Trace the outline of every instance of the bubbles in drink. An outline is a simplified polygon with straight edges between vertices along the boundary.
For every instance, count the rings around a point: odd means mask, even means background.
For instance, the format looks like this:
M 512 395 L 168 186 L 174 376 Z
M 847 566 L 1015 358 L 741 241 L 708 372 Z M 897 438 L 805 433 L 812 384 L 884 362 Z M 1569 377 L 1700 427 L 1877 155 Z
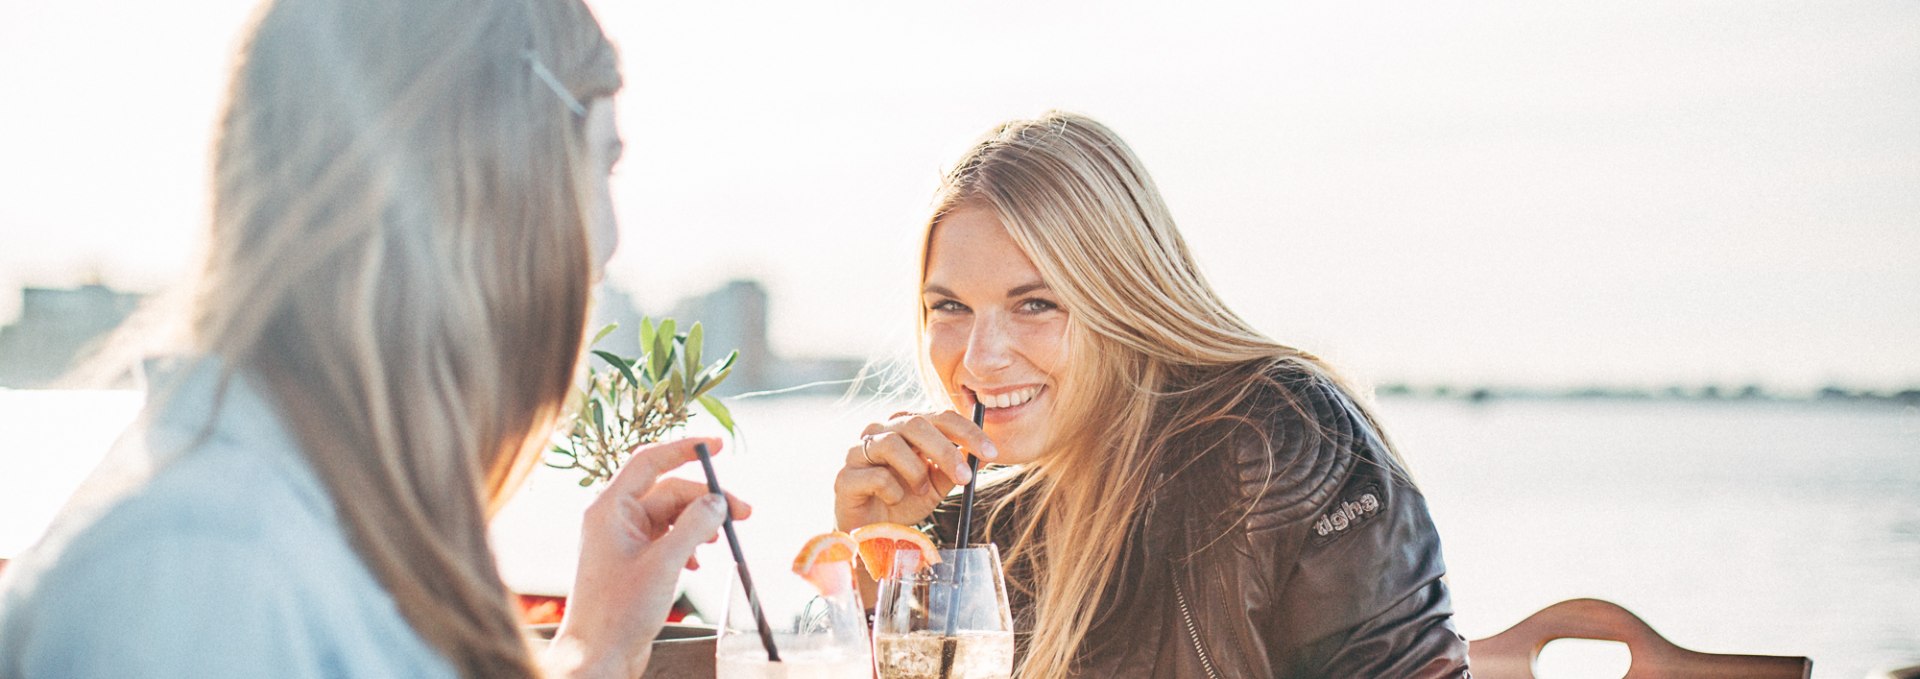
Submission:
M 875 649 L 880 679 L 1008 679 L 1011 675 L 1014 647 L 1012 634 L 1008 632 L 961 632 L 948 636 L 932 631 L 920 631 L 902 635 L 877 635 Z M 949 663 L 942 657 L 949 652 L 953 658 Z

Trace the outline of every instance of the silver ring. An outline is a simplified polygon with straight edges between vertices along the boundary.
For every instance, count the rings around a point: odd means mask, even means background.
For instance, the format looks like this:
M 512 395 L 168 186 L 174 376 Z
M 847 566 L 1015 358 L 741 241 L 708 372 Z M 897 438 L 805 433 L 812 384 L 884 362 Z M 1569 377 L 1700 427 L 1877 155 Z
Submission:
M 863 457 L 870 466 L 879 466 L 879 464 L 872 459 L 869 452 L 869 447 L 872 440 L 870 436 L 861 436 L 862 444 L 861 448 Z

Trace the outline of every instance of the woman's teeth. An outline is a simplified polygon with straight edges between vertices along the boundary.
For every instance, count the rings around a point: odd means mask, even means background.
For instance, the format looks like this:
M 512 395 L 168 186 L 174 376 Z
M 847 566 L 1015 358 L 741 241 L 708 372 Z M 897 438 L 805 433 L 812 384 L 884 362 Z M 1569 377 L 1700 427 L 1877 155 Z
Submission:
M 988 408 L 993 409 L 1009 408 L 1025 404 L 1034 398 L 1043 389 L 1039 385 L 997 395 L 985 394 L 976 394 L 978 401 Z

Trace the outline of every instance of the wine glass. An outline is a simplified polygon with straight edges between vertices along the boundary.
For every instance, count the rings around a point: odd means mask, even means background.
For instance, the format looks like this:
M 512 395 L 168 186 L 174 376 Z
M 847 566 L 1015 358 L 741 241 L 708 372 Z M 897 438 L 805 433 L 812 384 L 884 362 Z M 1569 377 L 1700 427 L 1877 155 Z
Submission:
M 870 679 L 873 665 L 866 624 L 857 589 L 852 586 L 851 564 L 845 562 L 827 567 L 846 569 L 846 589 L 825 595 L 813 584 L 784 568 L 756 567 L 752 575 L 780 662 L 770 661 L 738 570 L 732 575 L 729 599 L 716 642 L 716 672 L 718 679 Z
M 1006 679 L 1011 677 L 1014 651 L 1013 630 L 1000 557 L 994 544 L 986 544 L 957 549 L 940 549 L 938 563 L 923 567 L 924 556 L 919 551 L 903 550 L 895 553 L 891 573 L 880 582 L 875 622 L 875 655 L 879 679 Z

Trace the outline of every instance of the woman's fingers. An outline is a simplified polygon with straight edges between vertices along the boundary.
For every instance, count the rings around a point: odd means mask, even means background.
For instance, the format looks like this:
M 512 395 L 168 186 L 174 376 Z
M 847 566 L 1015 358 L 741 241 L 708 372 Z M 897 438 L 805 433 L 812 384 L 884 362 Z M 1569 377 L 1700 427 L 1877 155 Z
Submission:
M 929 466 L 904 435 L 896 431 L 885 431 L 863 437 L 863 441 L 849 450 L 847 462 L 849 467 L 870 467 L 891 469 L 906 488 L 915 489 L 929 486 Z
M 996 446 L 980 427 L 974 424 L 970 418 L 953 411 L 941 411 L 925 415 L 924 419 L 939 430 L 945 437 L 965 450 L 986 461 L 991 461 L 1000 457 Z
M 945 477 L 955 484 L 965 483 L 971 477 L 971 471 L 966 461 L 966 455 L 944 431 L 936 425 L 934 418 L 929 416 L 913 415 L 895 421 L 895 431 L 904 436 L 921 457 L 929 460 L 940 468 Z
M 688 504 L 710 495 L 706 483 L 677 478 L 669 478 L 658 481 L 639 502 L 646 516 L 647 532 L 650 539 L 656 538 L 668 529 Z M 751 506 L 728 492 L 727 497 L 731 515 L 736 520 L 747 519 L 751 514 Z
M 856 505 L 865 498 L 879 499 L 883 505 L 897 505 L 908 497 L 908 492 L 894 473 L 883 467 L 850 467 L 842 468 L 836 478 L 834 490 L 837 496 L 853 501 Z
M 660 476 L 688 462 L 698 459 L 694 448 L 699 444 L 706 444 L 709 454 L 718 455 L 723 445 L 720 438 L 698 437 L 642 446 L 634 450 L 630 458 L 618 471 L 610 482 L 606 492 L 622 494 L 633 497 L 644 496 Z
M 697 547 L 717 534 L 726 516 L 726 502 L 720 496 L 708 494 L 685 504 L 685 508 L 674 518 L 671 528 L 652 542 L 646 549 L 648 560 L 664 564 L 673 564 L 675 570 L 689 563 Z

